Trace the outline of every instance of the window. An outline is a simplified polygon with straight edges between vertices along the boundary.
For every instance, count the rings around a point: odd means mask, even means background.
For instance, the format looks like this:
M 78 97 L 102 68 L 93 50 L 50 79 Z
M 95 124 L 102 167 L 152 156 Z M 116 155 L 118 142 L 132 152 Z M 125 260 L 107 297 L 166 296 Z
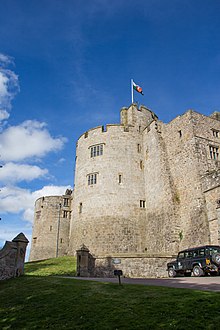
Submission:
M 91 147 L 91 152 L 90 150 L 91 154 L 91 157 L 94 157 L 103 155 L 103 144 L 98 144 L 100 145 L 96 145 Z
M 143 162 L 144 161 L 140 160 L 140 168 L 142 171 L 143 167 Z
M 218 150 L 220 149 L 218 147 L 210 146 L 209 147 L 210 155 L 211 159 L 218 160 L 219 152 Z
M 80 203 L 79 206 L 79 213 L 82 213 L 82 203 Z
M 204 256 L 205 254 L 205 249 L 203 248 L 199 250 L 199 256 Z
M 146 201 L 144 200 L 140 200 L 140 208 L 145 208 L 146 206 Z
M 64 198 L 63 205 L 65 207 L 67 207 L 69 204 L 69 199 L 68 198 Z
M 178 259 L 182 259 L 186 256 L 184 256 L 184 252 L 180 252 L 178 255 Z
M 33 242 L 35 245 L 37 241 L 37 237 L 33 237 Z
M 52 226 L 50 226 L 50 231 L 52 231 Z
M 219 136 L 219 131 L 217 130 L 212 129 L 214 130 L 212 130 L 213 136 L 214 137 L 218 138 Z
M 68 211 L 63 211 L 63 218 L 68 218 Z
M 177 131 L 179 132 L 179 137 L 182 137 L 182 131 L 181 130 Z
M 139 154 L 141 152 L 141 148 L 140 144 L 137 144 L 137 150 Z
M 91 173 L 93 174 L 89 174 L 88 177 L 88 185 L 93 185 L 97 183 L 97 173 Z
M 60 238 L 60 242 L 62 245 L 63 241 L 63 238 Z
M 123 183 L 122 182 L 122 176 L 123 175 L 119 174 L 118 181 L 119 184 Z

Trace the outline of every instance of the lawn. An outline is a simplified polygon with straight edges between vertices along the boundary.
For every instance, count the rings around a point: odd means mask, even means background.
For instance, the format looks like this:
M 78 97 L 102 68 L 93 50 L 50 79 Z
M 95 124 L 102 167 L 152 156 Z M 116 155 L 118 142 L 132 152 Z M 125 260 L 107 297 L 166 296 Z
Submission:
M 51 275 L 47 267 L 51 261 L 54 269 L 54 261 L 49 260 L 46 267 L 41 268 L 39 263 L 26 264 L 27 276 L 0 282 L 0 329 L 88 329 L 92 330 L 117 329 L 133 330 L 138 329 L 217 329 L 220 322 L 220 294 L 216 293 L 184 289 L 179 289 L 160 287 L 154 287 L 138 285 L 123 285 L 76 280 L 69 278 L 65 278 L 46 276 L 33 276 L 34 266 L 39 273 L 47 268 L 47 275 Z M 63 273 L 62 267 L 67 260 L 60 259 L 59 271 L 53 269 L 52 273 Z

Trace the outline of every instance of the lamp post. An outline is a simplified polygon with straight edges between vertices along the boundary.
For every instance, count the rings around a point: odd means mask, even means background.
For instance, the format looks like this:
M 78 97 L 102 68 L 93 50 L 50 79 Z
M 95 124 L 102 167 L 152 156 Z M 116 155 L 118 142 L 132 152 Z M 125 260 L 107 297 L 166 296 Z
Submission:
M 61 206 L 61 203 L 59 203 L 59 209 L 58 222 L 57 231 L 57 235 L 56 250 L 56 259 L 58 256 L 58 252 L 59 238 L 60 223 Z

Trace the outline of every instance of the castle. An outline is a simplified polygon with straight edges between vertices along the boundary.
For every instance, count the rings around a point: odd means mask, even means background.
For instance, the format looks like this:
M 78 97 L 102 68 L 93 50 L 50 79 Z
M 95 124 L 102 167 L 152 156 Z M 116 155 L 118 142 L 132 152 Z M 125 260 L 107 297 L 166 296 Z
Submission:
M 166 262 L 181 249 L 203 244 L 220 244 L 220 113 L 215 112 L 209 117 L 190 110 L 166 124 L 159 120 L 155 114 L 145 106 L 138 107 L 134 102 L 127 108 L 122 108 L 120 114 L 120 124 L 95 127 L 82 134 L 78 140 L 76 148 L 75 182 L 73 191 L 69 190 L 62 196 L 41 197 L 36 202 L 30 261 L 66 255 L 74 255 L 83 243 L 95 257 L 98 265 L 109 264 L 109 259 L 118 261 L 128 276 L 149 276 L 153 273 L 159 276 L 164 274 L 161 269 L 166 270 Z

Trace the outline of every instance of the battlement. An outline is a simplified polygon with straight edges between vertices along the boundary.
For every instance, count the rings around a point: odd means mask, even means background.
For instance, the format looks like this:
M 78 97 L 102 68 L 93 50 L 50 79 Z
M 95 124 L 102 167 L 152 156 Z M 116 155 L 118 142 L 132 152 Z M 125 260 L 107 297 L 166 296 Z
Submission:
M 124 265 L 126 274 L 134 273 L 134 269 L 137 259 L 152 258 L 155 264 L 164 265 L 161 258 L 171 256 L 179 250 L 189 246 L 209 243 L 218 244 L 220 232 L 216 204 L 220 197 L 220 124 L 218 112 L 207 117 L 191 109 L 167 123 L 160 121 L 154 112 L 143 105 L 139 107 L 134 103 L 127 107 L 123 107 L 120 112 L 120 123 L 94 127 L 83 133 L 77 141 L 74 193 L 70 191 L 61 196 L 48 196 L 39 198 L 35 205 L 35 216 L 31 254 L 31 260 L 75 253 L 83 243 L 95 255 L 100 257 L 117 256 L 126 261 Z M 137 266 L 137 276 L 143 275 L 143 270 Z M 146 276 L 152 271 L 147 267 Z

